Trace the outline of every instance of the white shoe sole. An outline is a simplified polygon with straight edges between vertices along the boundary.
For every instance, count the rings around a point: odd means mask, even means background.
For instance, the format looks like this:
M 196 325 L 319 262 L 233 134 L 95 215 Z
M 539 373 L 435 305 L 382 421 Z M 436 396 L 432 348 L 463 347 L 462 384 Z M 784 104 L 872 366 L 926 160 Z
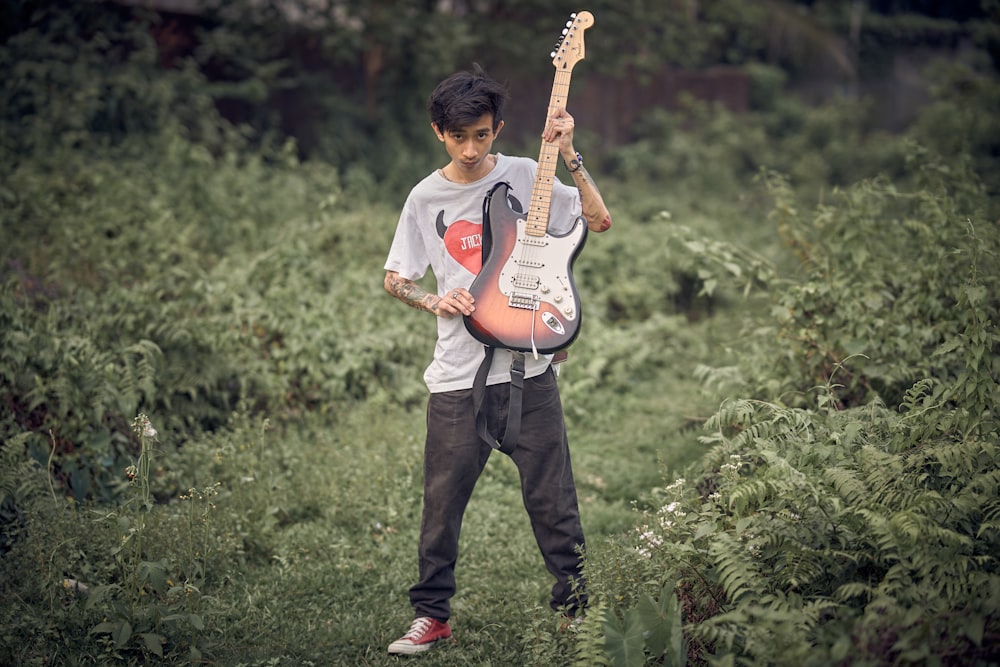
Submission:
M 412 655 L 421 653 L 430 650 L 444 638 L 422 644 L 414 644 L 410 642 L 406 642 L 396 641 L 389 645 L 388 650 L 388 654 L 393 654 Z

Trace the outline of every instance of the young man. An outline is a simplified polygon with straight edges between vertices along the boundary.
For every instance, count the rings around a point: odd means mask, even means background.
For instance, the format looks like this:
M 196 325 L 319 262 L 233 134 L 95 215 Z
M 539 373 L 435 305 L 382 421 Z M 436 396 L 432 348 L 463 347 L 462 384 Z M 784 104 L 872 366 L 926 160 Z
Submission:
M 424 463 L 424 502 L 419 547 L 419 580 L 408 593 L 416 617 L 407 633 L 388 647 L 389 653 L 408 654 L 421 653 L 451 635 L 449 601 L 455 592 L 455 571 L 462 518 L 475 484 L 494 448 L 478 435 L 472 387 L 485 347 L 468 333 L 462 319 L 477 307 L 468 289 L 482 266 L 483 199 L 494 184 L 503 181 L 511 184 L 511 207 L 518 211 L 531 196 L 537 164 L 533 159 L 490 152 L 502 128 L 506 89 L 475 66 L 472 72 L 458 72 L 440 83 L 429 98 L 431 126 L 451 160 L 415 185 L 405 202 L 386 264 L 385 290 L 406 304 L 437 316 L 438 335 L 433 358 L 423 377 L 431 393 L 427 405 Z M 551 598 L 551 607 L 573 616 L 587 603 L 581 575 L 581 555 L 584 543 L 561 404 L 550 355 L 528 355 L 525 361 L 520 434 L 511 456 L 520 473 L 523 501 L 547 568 L 556 579 Z M 582 213 L 591 231 L 604 232 L 612 225 L 610 215 L 573 145 L 574 119 L 562 108 L 550 116 L 541 135 L 544 142 L 556 143 L 576 187 L 554 182 L 548 230 L 557 235 L 565 234 Z M 489 374 L 483 408 L 489 424 L 500 425 L 506 422 L 510 383 L 511 352 L 497 349 Z M 430 267 L 436 280 L 436 293 L 429 293 L 416 283 Z

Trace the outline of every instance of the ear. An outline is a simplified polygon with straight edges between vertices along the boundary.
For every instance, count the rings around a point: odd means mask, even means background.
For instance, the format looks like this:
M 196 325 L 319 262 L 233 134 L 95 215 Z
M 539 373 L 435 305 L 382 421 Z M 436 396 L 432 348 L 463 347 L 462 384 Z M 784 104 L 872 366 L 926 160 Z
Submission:
M 494 140 L 496 139 L 500 132 L 503 128 L 505 123 L 502 119 L 497 125 L 496 129 L 494 131 Z
M 436 123 L 432 122 L 431 126 L 433 129 L 439 140 L 444 143 L 445 139 L 443 132 L 439 128 Z

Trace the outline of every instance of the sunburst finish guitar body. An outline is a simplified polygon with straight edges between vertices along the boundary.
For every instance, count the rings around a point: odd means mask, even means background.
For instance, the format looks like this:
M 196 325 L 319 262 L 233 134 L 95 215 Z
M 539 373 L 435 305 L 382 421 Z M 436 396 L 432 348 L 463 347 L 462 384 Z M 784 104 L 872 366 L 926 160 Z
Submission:
M 498 183 L 492 188 L 484 203 L 483 235 L 484 257 L 483 267 L 469 289 L 475 300 L 475 311 L 465 318 L 466 327 L 475 338 L 490 346 L 538 354 L 551 353 L 567 347 L 579 333 L 581 318 L 580 300 L 571 268 L 586 241 L 587 225 L 584 218 L 578 216 L 564 235 L 555 235 L 548 231 L 552 190 L 559 156 L 557 144 L 543 142 L 530 203 L 525 212 L 515 211 L 508 202 L 509 183 Z M 583 31 L 593 25 L 593 16 L 587 11 L 572 16 L 552 58 L 556 70 L 547 117 L 565 106 L 573 67 L 584 55 Z
M 513 210 L 507 201 L 508 183 L 498 183 L 486 199 L 484 221 L 484 241 L 488 254 L 482 269 L 470 289 L 475 301 L 476 310 L 466 318 L 466 325 L 472 335 L 485 344 L 508 349 L 544 353 L 554 352 L 569 345 L 580 331 L 580 303 L 572 272 L 572 264 L 584 245 L 587 231 L 586 221 L 580 216 L 566 236 L 533 235 L 526 216 Z

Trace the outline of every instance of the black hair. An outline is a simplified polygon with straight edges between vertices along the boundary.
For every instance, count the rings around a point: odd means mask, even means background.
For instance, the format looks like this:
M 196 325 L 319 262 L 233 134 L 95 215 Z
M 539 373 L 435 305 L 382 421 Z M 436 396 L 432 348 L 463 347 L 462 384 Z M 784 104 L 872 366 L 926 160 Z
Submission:
M 443 132 L 467 126 L 486 114 L 493 114 L 493 129 L 496 130 L 502 120 L 504 107 L 508 96 L 506 88 L 488 75 L 478 63 L 473 63 L 473 70 L 457 72 L 439 83 L 430 96 L 428 103 L 428 109 L 432 122 Z

